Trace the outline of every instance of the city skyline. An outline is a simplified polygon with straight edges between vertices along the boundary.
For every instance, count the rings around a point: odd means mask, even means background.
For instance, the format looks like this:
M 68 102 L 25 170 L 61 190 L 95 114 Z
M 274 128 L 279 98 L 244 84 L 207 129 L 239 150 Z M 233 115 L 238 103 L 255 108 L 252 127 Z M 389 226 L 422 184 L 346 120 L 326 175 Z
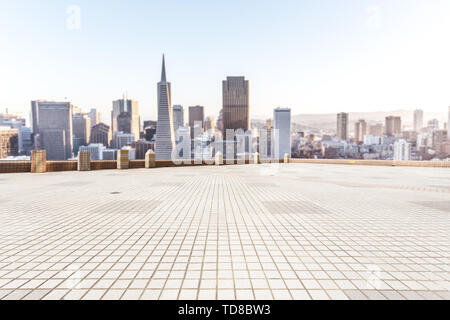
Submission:
M 205 106 L 209 115 L 218 116 L 221 106 L 221 82 L 227 75 L 244 76 L 252 80 L 251 118 L 269 118 L 275 106 L 289 106 L 294 114 L 369 111 L 385 111 L 401 109 L 422 109 L 426 112 L 445 110 L 449 103 L 448 95 L 450 64 L 447 58 L 450 52 L 450 46 L 439 39 L 448 38 L 449 22 L 443 18 L 450 7 L 447 1 L 417 1 L 412 4 L 407 1 L 362 1 L 355 5 L 330 3 L 325 13 L 319 5 L 296 1 L 285 1 L 282 9 L 264 0 L 257 9 L 251 3 L 233 4 L 239 8 L 235 25 L 229 29 L 222 25 L 226 17 L 218 19 L 213 6 L 202 1 L 190 6 L 177 1 L 171 4 L 150 4 L 137 1 L 132 5 L 78 2 L 80 13 L 80 27 L 69 28 L 67 20 L 75 10 L 63 4 L 51 1 L 47 5 L 28 3 L 24 1 L 4 1 L 0 6 L 9 16 L 0 15 L 2 21 L 6 26 L 0 34 L 7 39 L 0 63 L 0 84 L 7 94 L 0 97 L 0 110 L 7 108 L 13 113 L 23 113 L 28 116 L 27 108 L 29 101 L 47 97 L 52 100 L 61 101 L 65 98 L 84 109 L 96 108 L 106 117 L 111 97 L 126 91 L 140 102 L 142 119 L 155 119 L 157 114 L 156 95 L 149 87 L 157 81 L 159 70 L 158 58 L 163 51 L 170 57 L 173 72 L 171 77 L 174 88 L 173 104 Z M 193 36 L 193 44 L 188 44 L 185 39 L 188 31 L 198 31 L 200 25 L 194 24 L 185 30 L 181 26 L 185 19 L 201 4 L 212 29 Z M 135 15 L 137 20 L 147 14 L 153 18 L 152 23 L 144 23 L 140 29 L 136 23 L 122 30 L 97 15 L 103 10 L 108 12 L 112 21 L 120 14 L 124 16 Z M 161 39 L 154 24 L 169 14 L 169 9 L 179 6 L 187 10 L 185 16 L 176 13 L 180 20 L 162 34 L 171 41 Z M 127 44 L 121 48 L 111 45 L 120 38 L 109 35 L 102 39 L 104 28 L 110 29 Z M 157 40 L 157 44 L 143 45 L 133 33 Z M 247 28 L 244 17 L 254 14 L 254 27 Z M 273 17 L 277 23 L 265 27 L 263 17 Z M 53 52 L 56 41 L 64 46 L 63 50 Z M 221 6 L 225 13 L 230 13 L 230 9 Z M 222 53 L 217 51 L 230 46 Z M 280 30 L 290 30 L 283 35 Z M 201 81 L 202 87 L 194 86 Z M 33 50 L 26 49 L 33 44 Z

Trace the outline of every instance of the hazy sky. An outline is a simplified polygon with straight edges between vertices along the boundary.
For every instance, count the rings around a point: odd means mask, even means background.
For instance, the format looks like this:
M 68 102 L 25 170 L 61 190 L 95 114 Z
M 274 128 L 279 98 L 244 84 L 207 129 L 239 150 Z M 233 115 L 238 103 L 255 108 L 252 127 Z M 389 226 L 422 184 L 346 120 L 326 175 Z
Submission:
M 294 113 L 323 113 L 343 111 L 369 111 L 422 108 L 426 111 L 446 111 L 450 101 L 450 0 L 444 0 L 229 0 L 225 1 L 207 0 L 77 0 L 0 0 L 0 112 L 8 107 L 11 111 L 29 113 L 31 99 L 63 100 L 66 96 L 74 104 L 86 109 L 97 106 L 107 119 L 113 99 L 120 98 L 125 90 L 129 97 L 138 100 L 143 119 L 156 118 L 156 84 L 159 80 L 162 53 L 166 53 L 168 77 L 172 83 L 174 104 L 206 106 L 206 114 L 217 116 L 221 106 L 221 82 L 226 76 L 245 75 L 250 81 L 252 116 L 271 116 L 274 106 L 291 107 Z M 77 17 L 78 8 L 80 12 L 79 25 Z

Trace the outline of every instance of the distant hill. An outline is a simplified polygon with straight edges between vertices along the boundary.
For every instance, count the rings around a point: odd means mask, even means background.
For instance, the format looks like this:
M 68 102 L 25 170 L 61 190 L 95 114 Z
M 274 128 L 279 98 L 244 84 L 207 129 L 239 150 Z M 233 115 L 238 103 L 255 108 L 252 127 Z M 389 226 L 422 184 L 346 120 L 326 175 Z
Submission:
M 397 111 L 386 112 L 382 111 L 374 112 L 349 112 L 349 131 L 353 132 L 354 123 L 360 119 L 363 119 L 370 123 L 384 123 L 386 117 L 390 115 L 402 117 L 402 125 L 407 128 L 413 126 L 413 115 L 414 111 L 410 110 L 395 110 Z M 306 114 L 294 115 L 292 118 L 292 122 L 303 127 L 327 130 L 336 130 L 336 114 Z M 447 122 L 447 113 L 443 112 L 424 112 L 424 124 L 425 126 L 427 121 L 434 118 L 438 119 L 442 128 L 444 122 Z

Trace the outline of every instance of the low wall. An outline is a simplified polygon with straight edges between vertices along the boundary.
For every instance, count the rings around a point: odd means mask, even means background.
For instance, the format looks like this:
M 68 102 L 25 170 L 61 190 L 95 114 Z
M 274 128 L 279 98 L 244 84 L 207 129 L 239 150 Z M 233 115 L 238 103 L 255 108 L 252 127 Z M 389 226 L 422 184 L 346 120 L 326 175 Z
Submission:
M 441 168 L 450 168 L 450 161 L 402 161 L 380 160 L 356 160 L 300 159 L 290 159 L 290 163 L 305 164 L 322 164 L 345 165 L 378 166 L 420 167 Z M 20 173 L 31 172 L 31 161 L 0 161 L 0 173 Z M 77 171 L 77 161 L 47 161 L 46 168 L 48 172 L 73 171 Z M 192 161 L 178 165 L 174 164 L 172 161 L 156 160 L 156 168 L 187 166 L 198 166 L 215 165 L 212 161 L 204 162 L 199 164 Z M 91 170 L 108 170 L 117 169 L 117 161 L 113 160 L 102 160 L 98 161 L 91 161 L 90 166 Z M 145 160 L 130 160 L 130 169 L 140 169 L 145 168 Z M 224 159 L 224 165 L 235 165 L 240 164 L 240 160 L 233 160 L 228 163 Z M 254 161 L 246 159 L 244 164 L 250 164 Z M 269 161 L 261 158 L 261 164 Z M 283 163 L 283 159 L 279 159 L 279 163 Z
M 31 172 L 31 161 L 0 161 L 0 173 L 16 173 L 27 172 Z
M 46 164 L 46 171 L 49 172 L 72 171 L 76 171 L 78 166 L 78 165 L 77 161 L 47 161 Z
M 290 162 L 293 163 L 324 164 L 347 165 L 372 166 L 388 166 L 411 167 L 422 167 L 445 168 L 450 168 L 450 161 L 404 161 L 382 160 L 344 160 L 322 159 L 291 159 Z

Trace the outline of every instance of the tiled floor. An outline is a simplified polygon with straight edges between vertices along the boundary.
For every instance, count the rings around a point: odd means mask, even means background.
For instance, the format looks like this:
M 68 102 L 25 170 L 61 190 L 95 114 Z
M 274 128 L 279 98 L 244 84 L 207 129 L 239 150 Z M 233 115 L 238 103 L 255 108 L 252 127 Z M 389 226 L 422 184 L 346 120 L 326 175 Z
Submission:
M 0 176 L 0 299 L 450 299 L 450 169 L 285 164 L 212 167 L 165 168 L 149 170 L 74 172 L 51 173 L 42 175 L 10 174 Z

